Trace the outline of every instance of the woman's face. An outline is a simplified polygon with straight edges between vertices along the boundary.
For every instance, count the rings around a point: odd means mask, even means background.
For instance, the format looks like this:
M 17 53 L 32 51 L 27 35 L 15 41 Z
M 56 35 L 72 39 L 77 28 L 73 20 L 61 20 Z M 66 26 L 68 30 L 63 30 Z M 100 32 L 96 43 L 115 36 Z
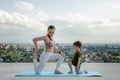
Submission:
M 55 31 L 55 29 L 50 29 L 49 28 L 48 33 L 51 37 L 54 35 Z

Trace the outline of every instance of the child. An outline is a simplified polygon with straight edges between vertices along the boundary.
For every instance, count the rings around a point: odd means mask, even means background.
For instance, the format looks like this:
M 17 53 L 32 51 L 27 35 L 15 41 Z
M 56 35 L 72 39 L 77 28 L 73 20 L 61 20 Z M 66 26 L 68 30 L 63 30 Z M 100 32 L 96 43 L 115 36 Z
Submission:
M 82 55 L 80 50 L 82 45 L 83 44 L 79 41 L 77 41 L 73 43 L 74 51 L 75 49 L 74 58 L 73 56 L 72 60 L 68 60 L 68 64 L 70 68 L 70 71 L 67 73 L 71 73 L 69 74 L 73 73 L 72 66 L 73 64 L 75 66 L 75 70 L 76 74 L 80 74 L 80 66 L 82 62 Z M 87 73 L 85 70 L 83 71 L 86 73 Z

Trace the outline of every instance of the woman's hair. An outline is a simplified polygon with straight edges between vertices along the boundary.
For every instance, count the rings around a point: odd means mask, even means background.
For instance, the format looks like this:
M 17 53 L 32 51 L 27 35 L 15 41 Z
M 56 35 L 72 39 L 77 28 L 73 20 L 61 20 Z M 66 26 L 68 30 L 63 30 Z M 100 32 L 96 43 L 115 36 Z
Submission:
M 73 45 L 78 46 L 80 49 L 82 45 L 83 44 L 79 41 L 77 41 L 73 43 Z
M 50 29 L 55 29 L 55 26 L 51 25 L 48 27 L 48 31 Z
M 51 41 L 53 41 L 49 34 L 47 34 L 47 35 Z
M 48 28 L 48 30 L 50 29 L 54 29 L 56 28 L 52 25 L 51 24 Z M 49 34 L 47 34 L 47 35 L 51 41 L 52 41 L 52 40 Z

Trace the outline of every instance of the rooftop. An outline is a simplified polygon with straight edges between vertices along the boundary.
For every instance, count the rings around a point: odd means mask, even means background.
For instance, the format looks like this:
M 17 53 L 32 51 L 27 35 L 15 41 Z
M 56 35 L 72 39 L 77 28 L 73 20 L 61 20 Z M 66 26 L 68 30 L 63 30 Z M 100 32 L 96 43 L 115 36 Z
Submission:
M 81 71 L 82 69 L 86 69 L 88 71 L 96 71 L 102 74 L 102 77 L 17 77 L 15 76 L 18 72 L 23 71 L 32 71 L 34 70 L 33 65 L 32 63 L 0 63 L 0 80 L 57 80 L 55 79 L 60 80 L 120 80 L 120 64 L 118 63 L 83 63 L 81 67 Z M 47 63 L 46 67 L 45 67 L 44 71 L 54 71 L 56 63 Z M 60 71 L 67 71 L 65 72 L 69 71 L 69 69 L 67 63 L 63 63 L 61 67 L 60 66 Z

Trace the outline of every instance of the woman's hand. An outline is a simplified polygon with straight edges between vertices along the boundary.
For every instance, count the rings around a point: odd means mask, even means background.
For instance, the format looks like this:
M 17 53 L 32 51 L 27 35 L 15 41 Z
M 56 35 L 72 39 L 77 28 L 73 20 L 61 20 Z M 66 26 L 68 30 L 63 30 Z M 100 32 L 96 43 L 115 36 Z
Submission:
M 65 58 L 67 56 L 63 53 L 60 54 Z
M 33 54 L 33 58 L 36 59 L 38 58 L 37 53 L 38 51 L 39 50 L 34 48 Z

